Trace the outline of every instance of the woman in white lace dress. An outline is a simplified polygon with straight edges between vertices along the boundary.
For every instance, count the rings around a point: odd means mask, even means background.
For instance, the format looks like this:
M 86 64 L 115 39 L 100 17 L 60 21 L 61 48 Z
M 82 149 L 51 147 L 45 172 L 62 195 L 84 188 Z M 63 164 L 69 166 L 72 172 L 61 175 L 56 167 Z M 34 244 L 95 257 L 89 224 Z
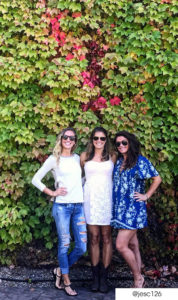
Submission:
M 107 279 L 107 274 L 112 255 L 112 249 L 111 226 L 110 226 L 112 206 L 112 174 L 116 157 L 110 153 L 109 146 L 109 140 L 107 132 L 103 127 L 97 127 L 92 131 L 86 152 L 81 153 L 81 164 L 84 169 L 85 174 L 84 195 L 84 210 L 89 233 L 90 247 L 90 253 L 92 266 L 93 280 L 91 287 L 92 291 L 108 292 Z M 100 264 L 100 241 L 102 241 L 102 264 Z

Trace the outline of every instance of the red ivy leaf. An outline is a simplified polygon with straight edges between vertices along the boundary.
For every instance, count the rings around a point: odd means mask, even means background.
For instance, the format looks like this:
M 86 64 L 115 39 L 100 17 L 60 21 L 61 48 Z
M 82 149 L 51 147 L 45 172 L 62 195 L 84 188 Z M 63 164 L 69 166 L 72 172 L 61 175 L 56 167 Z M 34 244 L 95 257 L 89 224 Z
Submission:
M 70 52 L 66 57 L 66 59 L 67 61 L 73 59 L 74 58 L 74 54 L 73 56 Z
M 115 96 L 114 98 L 110 99 L 110 103 L 112 106 L 119 105 L 121 101 L 121 99 L 119 97 Z
M 81 12 L 76 12 L 72 14 L 73 19 L 74 18 L 77 18 L 82 16 Z
M 81 55 L 79 59 L 81 61 L 85 59 L 85 55 Z

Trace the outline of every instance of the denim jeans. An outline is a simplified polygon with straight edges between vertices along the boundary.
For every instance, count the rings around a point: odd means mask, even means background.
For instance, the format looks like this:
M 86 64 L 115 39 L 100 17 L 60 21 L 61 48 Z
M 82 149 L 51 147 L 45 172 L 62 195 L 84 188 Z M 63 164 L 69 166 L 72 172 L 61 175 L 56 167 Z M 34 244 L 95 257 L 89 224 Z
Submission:
M 59 266 L 61 270 L 62 274 L 69 274 L 69 267 L 78 260 L 81 255 L 86 252 L 87 242 L 86 224 L 84 215 L 83 204 L 81 203 L 67 204 L 53 203 L 52 214 L 55 220 L 58 236 L 58 256 Z M 75 243 L 75 247 L 68 256 L 68 251 L 70 244 L 70 225 L 73 232 L 74 239 Z

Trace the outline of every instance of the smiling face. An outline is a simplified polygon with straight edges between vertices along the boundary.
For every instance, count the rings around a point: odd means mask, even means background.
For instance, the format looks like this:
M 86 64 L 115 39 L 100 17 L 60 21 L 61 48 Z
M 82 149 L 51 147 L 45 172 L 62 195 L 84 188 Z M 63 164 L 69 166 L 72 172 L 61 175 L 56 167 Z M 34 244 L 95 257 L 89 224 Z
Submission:
M 63 135 L 61 139 L 61 143 L 63 151 L 64 150 L 68 150 L 72 151 L 72 149 L 74 146 L 76 142 L 75 137 L 75 135 L 73 131 L 69 130 L 67 130 Z
M 118 136 L 116 139 L 116 144 L 115 142 L 117 150 L 123 155 L 127 155 L 128 150 L 129 148 L 129 144 L 128 139 L 123 136 Z
M 96 149 L 104 149 L 104 148 L 106 141 L 106 137 L 104 133 L 99 131 L 95 132 L 95 133 L 93 137 L 93 144 Z

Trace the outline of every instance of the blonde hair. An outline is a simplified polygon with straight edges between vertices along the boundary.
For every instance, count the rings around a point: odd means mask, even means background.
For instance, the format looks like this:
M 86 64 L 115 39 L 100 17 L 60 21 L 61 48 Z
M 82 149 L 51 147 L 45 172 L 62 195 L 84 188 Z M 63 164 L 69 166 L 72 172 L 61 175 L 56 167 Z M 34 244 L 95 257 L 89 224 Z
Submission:
M 73 153 L 77 145 L 77 138 L 76 131 L 72 128 L 68 127 L 68 128 L 63 129 L 59 135 L 58 136 L 56 142 L 56 144 L 53 150 L 53 154 L 56 158 L 57 160 L 57 164 L 59 164 L 61 153 L 62 155 L 62 150 L 63 150 L 61 141 L 63 136 L 64 136 L 66 131 L 72 131 L 75 135 L 75 143 L 71 150 L 71 153 Z

